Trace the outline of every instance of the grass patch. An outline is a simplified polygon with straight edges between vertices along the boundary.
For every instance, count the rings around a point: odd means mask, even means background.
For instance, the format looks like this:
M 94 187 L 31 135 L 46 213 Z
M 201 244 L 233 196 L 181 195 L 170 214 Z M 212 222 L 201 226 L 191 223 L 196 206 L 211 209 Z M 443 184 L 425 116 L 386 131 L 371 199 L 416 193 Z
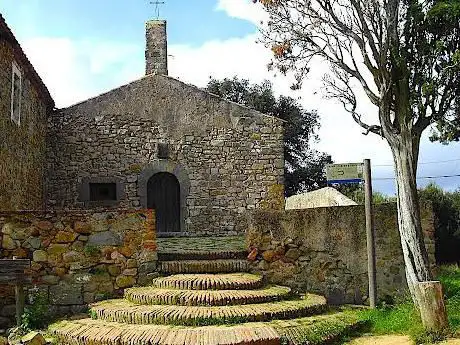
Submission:
M 384 305 L 379 307 L 379 308 L 371 310 L 372 309 L 358 311 L 358 316 L 360 320 L 368 322 L 371 332 L 378 335 L 389 334 L 408 334 L 412 331 L 414 332 L 422 328 L 421 321 L 419 316 L 413 305 L 409 300 L 405 302 L 394 306 Z
M 441 266 L 439 270 L 438 279 L 441 281 L 446 299 L 446 306 L 448 314 L 449 322 L 453 332 L 460 335 L 460 268 L 456 266 L 450 265 L 452 266 Z
M 385 305 L 373 310 L 363 310 L 358 312 L 358 318 L 367 324 L 370 332 L 376 335 L 397 334 L 408 335 L 414 340 L 416 344 L 423 344 L 434 343 L 445 339 L 449 332 L 444 333 L 432 332 L 426 332 L 422 324 L 420 316 L 411 300 L 406 301 L 393 306 Z
M 453 297 L 460 297 L 460 268 L 453 265 L 447 266 L 440 266 L 438 274 L 438 278 L 442 283 L 445 296 L 449 299 Z
M 414 306 L 409 296 L 406 297 L 393 305 L 383 304 L 376 309 L 372 310 L 363 310 L 357 311 L 358 318 L 362 321 L 367 322 L 370 332 L 377 335 L 392 334 L 398 334 L 409 335 L 418 343 L 423 343 L 434 342 L 442 339 L 444 335 L 425 332 L 418 312 Z M 455 266 L 443 266 L 439 268 L 438 278 L 443 286 L 450 327 L 453 334 L 460 335 L 460 269 Z

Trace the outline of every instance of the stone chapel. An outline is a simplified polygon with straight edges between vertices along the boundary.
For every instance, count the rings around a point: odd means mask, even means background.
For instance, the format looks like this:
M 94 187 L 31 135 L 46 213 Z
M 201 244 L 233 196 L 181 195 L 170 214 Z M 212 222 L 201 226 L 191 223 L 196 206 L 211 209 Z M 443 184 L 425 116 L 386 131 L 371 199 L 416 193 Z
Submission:
M 10 97 L 2 98 L 0 126 L 4 136 L 0 154 L 5 162 L 0 169 L 0 202 L 12 209 L 51 209 L 144 208 L 155 209 L 158 235 L 179 234 L 230 234 L 239 232 L 237 219 L 247 210 L 262 207 L 273 197 L 273 192 L 282 189 L 284 164 L 283 124 L 281 120 L 222 99 L 201 89 L 168 76 L 168 63 L 166 22 L 160 19 L 146 22 L 146 72 L 144 77 L 103 94 L 64 109 L 55 109 L 51 96 L 1 16 L 1 68 L 0 81 L 1 92 Z

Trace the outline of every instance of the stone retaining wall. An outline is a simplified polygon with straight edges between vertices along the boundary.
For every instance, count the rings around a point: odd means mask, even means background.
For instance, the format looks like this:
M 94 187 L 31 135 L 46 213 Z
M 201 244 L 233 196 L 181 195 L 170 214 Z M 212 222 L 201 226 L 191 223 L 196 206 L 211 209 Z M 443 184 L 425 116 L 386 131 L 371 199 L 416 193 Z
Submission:
M 271 282 L 279 284 L 287 284 L 296 289 L 319 293 L 326 295 L 330 303 L 336 304 L 351 303 L 360 304 L 367 300 L 368 289 L 365 217 L 364 206 L 352 206 L 280 211 L 255 211 L 250 215 L 248 235 L 248 244 L 251 249 L 257 248 L 257 257 L 253 251 L 254 271 L 265 273 Z M 375 206 L 376 247 L 378 296 L 382 298 L 406 291 L 406 284 L 403 259 L 398 229 L 396 204 L 384 204 Z M 431 263 L 435 263 L 434 254 L 434 235 L 433 214 L 430 206 L 426 205 L 422 207 L 422 225 L 425 236 L 425 241 Z
M 97 210 L 93 212 L 75 211 L 41 212 L 0 212 L 0 258 L 10 258 L 14 256 L 31 259 L 31 273 L 34 285 L 49 302 L 52 312 L 60 315 L 84 310 L 86 305 L 95 301 L 122 295 L 123 289 L 137 284 L 143 285 L 148 283 L 155 274 L 157 261 L 155 234 L 155 224 L 153 211 L 139 210 L 125 210 L 117 211 Z M 0 286 L 0 325 L 12 321 L 15 310 L 13 287 Z

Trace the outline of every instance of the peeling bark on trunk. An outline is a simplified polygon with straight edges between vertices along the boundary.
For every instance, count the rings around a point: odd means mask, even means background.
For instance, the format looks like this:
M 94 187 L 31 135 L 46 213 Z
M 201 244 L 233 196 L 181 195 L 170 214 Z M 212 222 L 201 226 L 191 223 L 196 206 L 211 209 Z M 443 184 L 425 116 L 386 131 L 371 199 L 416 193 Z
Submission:
M 401 242 L 406 265 L 406 272 L 408 281 L 411 292 L 415 282 L 431 280 L 431 274 L 429 268 L 428 256 L 424 245 L 421 224 L 421 220 L 417 193 L 416 176 L 416 170 L 417 159 L 413 156 L 418 155 L 418 150 L 414 153 L 413 146 L 410 140 L 403 140 L 407 143 L 402 143 L 395 148 L 392 148 L 396 169 L 396 180 L 398 199 L 398 214 L 399 228 L 401 236 Z
M 420 136 L 414 137 L 409 129 L 388 140 L 392 151 L 395 164 L 395 168 L 398 200 L 397 199 L 399 229 L 405 265 L 407 283 L 414 302 L 420 311 L 425 328 L 432 330 L 441 330 L 447 326 L 447 318 L 442 295 L 434 289 L 426 289 L 420 288 L 420 282 L 428 282 L 432 280 L 427 251 L 424 244 L 424 238 L 421 225 L 420 209 L 418 200 L 416 178 Z M 438 313 L 445 313 L 439 316 Z

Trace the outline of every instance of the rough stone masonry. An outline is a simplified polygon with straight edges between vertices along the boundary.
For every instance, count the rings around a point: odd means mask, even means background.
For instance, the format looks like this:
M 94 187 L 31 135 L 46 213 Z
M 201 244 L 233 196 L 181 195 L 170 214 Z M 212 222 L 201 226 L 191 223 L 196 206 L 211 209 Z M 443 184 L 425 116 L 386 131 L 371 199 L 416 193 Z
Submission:
M 153 211 L 139 210 L 118 210 L 108 211 L 100 210 L 94 211 L 36 211 L 0 212 L 0 259 L 16 257 L 31 259 L 31 268 L 29 272 L 33 285 L 28 287 L 30 298 L 39 294 L 49 306 L 49 315 L 64 315 L 84 311 L 86 305 L 95 301 L 122 295 L 123 289 L 137 284 L 142 285 L 150 284 L 153 277 L 156 276 L 157 256 L 155 234 L 155 225 Z M 8 326 L 15 317 L 14 286 L 0 286 L 0 329 Z
M 165 23 L 161 21 L 147 22 L 147 35 L 146 69 L 149 74 L 141 79 L 79 104 L 56 112 L 50 117 L 47 153 L 48 172 L 47 185 L 48 205 L 55 207 L 88 208 L 101 205 L 90 198 L 88 184 L 95 183 L 116 183 L 116 200 L 102 206 L 125 207 L 149 207 L 148 183 L 151 178 L 159 173 L 165 172 L 174 175 L 180 185 L 180 232 L 199 234 L 235 233 L 245 229 L 237 229 L 238 217 L 248 210 L 258 208 L 269 198 L 269 194 L 283 184 L 283 124 L 281 120 L 221 99 L 200 89 L 167 76 L 166 43 L 162 44 L 158 40 L 165 39 Z
M 0 13 L 0 210 L 29 209 L 38 209 L 43 207 L 44 201 L 43 185 L 45 170 L 45 146 L 47 113 L 54 107 L 54 103 L 47 89 L 23 52 L 19 44 Z M 12 93 L 13 65 L 18 69 L 20 77 L 20 86 L 19 90 L 20 98 L 20 119 L 17 124 L 11 119 L 12 105 Z

